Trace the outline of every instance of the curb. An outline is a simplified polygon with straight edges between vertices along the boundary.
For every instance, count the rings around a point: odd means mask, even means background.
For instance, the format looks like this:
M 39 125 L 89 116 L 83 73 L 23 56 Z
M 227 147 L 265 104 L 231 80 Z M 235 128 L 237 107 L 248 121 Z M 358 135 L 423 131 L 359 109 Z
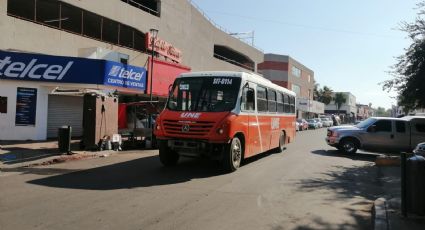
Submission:
M 388 220 L 387 209 L 387 202 L 385 198 L 377 198 L 379 199 L 375 200 L 372 208 L 372 213 L 373 229 L 376 230 L 389 230 L 390 228 Z
M 378 166 L 400 166 L 400 157 L 394 156 L 378 156 L 375 160 L 375 165 Z

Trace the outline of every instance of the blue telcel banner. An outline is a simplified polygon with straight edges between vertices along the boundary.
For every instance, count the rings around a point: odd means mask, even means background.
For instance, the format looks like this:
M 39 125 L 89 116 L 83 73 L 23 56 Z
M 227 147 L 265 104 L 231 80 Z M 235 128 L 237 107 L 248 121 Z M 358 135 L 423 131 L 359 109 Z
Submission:
M 146 76 L 146 70 L 145 68 L 122 64 L 117 62 L 95 59 L 79 58 L 34 54 L 11 52 L 0 51 L 0 79 L 35 81 L 66 83 L 93 84 L 99 84 L 127 88 L 131 88 L 141 90 L 145 90 Z

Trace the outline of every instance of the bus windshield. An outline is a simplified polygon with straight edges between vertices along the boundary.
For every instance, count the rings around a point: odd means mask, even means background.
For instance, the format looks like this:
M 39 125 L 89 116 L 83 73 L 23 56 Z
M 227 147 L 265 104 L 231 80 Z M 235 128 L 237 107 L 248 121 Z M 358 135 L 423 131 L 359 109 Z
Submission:
M 192 111 L 215 112 L 231 111 L 235 106 L 240 87 L 241 79 L 233 77 L 191 77 L 189 78 L 180 78 L 176 79 L 169 97 L 167 108 L 174 111 Z

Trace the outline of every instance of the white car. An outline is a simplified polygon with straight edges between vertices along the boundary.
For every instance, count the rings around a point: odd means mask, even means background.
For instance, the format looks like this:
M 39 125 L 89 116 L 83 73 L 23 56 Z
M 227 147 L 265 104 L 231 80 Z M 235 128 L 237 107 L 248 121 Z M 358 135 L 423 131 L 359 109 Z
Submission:
M 324 117 L 326 118 L 319 118 L 321 121 L 324 127 L 331 127 L 333 126 L 333 122 L 330 118 Z
M 322 128 L 323 127 L 323 123 L 322 123 L 320 118 L 314 118 L 314 119 L 318 124 L 318 128 Z

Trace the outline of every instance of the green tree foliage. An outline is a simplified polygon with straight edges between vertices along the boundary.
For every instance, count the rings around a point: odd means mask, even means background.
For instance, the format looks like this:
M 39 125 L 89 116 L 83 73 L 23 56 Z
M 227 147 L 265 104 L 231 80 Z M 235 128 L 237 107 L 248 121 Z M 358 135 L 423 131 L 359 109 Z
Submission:
M 324 103 L 326 105 L 330 104 L 333 98 L 332 99 L 333 90 L 329 87 L 327 86 L 323 86 L 323 88 L 320 88 L 319 84 L 316 83 L 314 86 L 314 92 L 313 99 L 320 102 Z
M 318 100 L 326 105 L 330 104 L 330 102 L 331 102 L 333 98 L 332 99 L 333 90 L 330 88 L 326 86 L 324 86 L 322 90 L 321 88 L 319 92 L 320 94 L 320 95 Z
M 395 90 L 398 94 L 399 105 L 403 106 L 410 109 L 425 107 L 425 17 L 425 1 L 417 5 L 420 11 L 419 11 L 417 19 L 414 23 L 402 23 L 401 30 L 402 30 L 408 33 L 408 37 L 411 39 L 412 43 L 406 50 L 405 48 L 406 53 L 398 57 L 397 58 L 397 62 L 392 68 L 392 72 L 393 78 L 384 82 L 383 83 L 383 89 L 388 91 Z
M 335 103 L 338 113 L 339 113 L 340 107 L 341 109 L 342 104 L 346 103 L 346 99 L 347 100 L 344 94 L 342 93 L 335 93 L 335 95 L 333 99 Z

